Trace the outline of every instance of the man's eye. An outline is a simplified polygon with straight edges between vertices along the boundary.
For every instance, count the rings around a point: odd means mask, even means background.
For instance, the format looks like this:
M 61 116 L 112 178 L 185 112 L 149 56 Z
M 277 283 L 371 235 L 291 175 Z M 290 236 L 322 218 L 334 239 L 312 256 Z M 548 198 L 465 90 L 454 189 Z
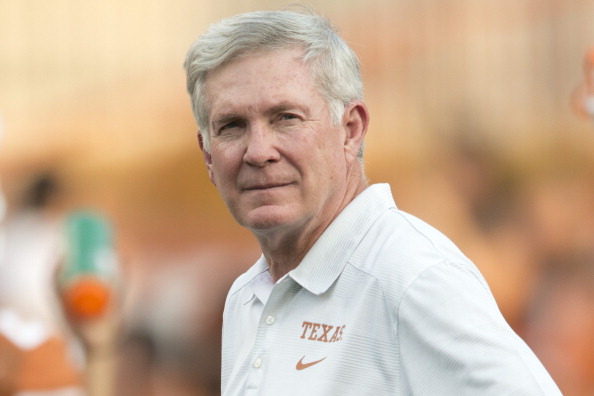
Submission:
M 284 114 L 280 114 L 278 118 L 279 118 L 280 121 L 287 121 L 298 120 L 299 118 L 297 115 L 289 113 L 282 113 Z
M 223 125 L 219 128 L 219 133 L 224 131 L 240 127 L 241 126 L 239 122 L 237 121 L 233 121 Z

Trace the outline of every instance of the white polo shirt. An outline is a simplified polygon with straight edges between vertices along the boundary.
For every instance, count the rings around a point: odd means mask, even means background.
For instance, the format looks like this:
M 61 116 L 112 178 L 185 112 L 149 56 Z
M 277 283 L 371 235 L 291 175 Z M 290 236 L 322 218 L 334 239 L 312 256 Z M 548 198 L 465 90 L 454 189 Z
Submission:
M 442 234 L 422 221 L 397 209 L 387 183 L 370 186 L 350 203 L 321 236 L 297 268 L 273 285 L 264 257 L 234 282 L 227 299 L 224 314 L 222 358 L 222 396 L 357 395 L 473 395 L 560 395 L 558 388 L 533 353 L 505 322 L 485 281 L 475 266 Z

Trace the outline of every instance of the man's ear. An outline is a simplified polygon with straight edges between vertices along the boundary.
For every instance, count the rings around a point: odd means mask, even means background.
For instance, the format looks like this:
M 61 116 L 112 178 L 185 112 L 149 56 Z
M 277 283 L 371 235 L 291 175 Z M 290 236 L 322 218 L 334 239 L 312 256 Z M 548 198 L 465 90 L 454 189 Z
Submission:
M 197 136 L 200 148 L 203 154 L 204 160 L 206 164 L 209 176 L 209 178 L 214 185 L 216 186 L 216 185 L 212 168 L 212 158 L 210 153 L 205 150 L 202 132 L 198 131 Z
M 343 118 L 343 125 L 346 132 L 344 144 L 345 155 L 350 159 L 354 159 L 357 157 L 359 150 L 363 143 L 365 135 L 366 135 L 370 119 L 368 110 L 364 102 L 356 100 L 348 104 L 345 108 L 345 112 Z

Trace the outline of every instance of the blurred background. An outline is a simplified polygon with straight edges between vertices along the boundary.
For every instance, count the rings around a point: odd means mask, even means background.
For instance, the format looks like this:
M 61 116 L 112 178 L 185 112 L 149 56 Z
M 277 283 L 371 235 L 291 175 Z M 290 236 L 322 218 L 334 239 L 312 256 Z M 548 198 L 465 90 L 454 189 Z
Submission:
M 124 281 L 122 338 L 119 348 L 116 395 L 218 395 L 221 310 L 231 281 L 255 261 L 260 254 L 254 238 L 234 223 L 209 181 L 196 140 L 196 129 L 186 92 L 182 65 L 187 48 L 210 23 L 239 12 L 283 7 L 286 2 L 267 0 L 172 0 L 166 1 L 4 0 L 0 1 L 0 178 L 8 206 L 4 228 L 7 255 L 0 273 L 0 304 L 51 322 L 55 313 L 50 309 L 52 240 L 59 238 L 61 218 L 75 208 L 90 207 L 105 213 L 113 221 Z M 584 77 L 584 55 L 594 43 L 594 0 L 312 0 L 305 3 L 330 18 L 359 55 L 372 121 L 367 140 L 366 168 L 371 182 L 390 182 L 399 207 L 431 223 L 453 239 L 484 273 L 506 319 L 534 350 L 567 396 L 594 396 L 594 123 L 570 107 Z M 66 377 L 63 383 L 76 384 L 76 377 Z

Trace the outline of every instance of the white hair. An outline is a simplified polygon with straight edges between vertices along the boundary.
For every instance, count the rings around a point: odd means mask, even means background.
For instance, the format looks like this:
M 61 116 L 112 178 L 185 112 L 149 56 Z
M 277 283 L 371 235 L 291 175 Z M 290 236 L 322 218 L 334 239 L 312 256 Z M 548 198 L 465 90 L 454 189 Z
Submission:
M 204 90 L 207 77 L 209 72 L 237 58 L 261 52 L 296 48 L 304 48 L 303 60 L 310 70 L 317 87 L 329 106 L 331 120 L 335 125 L 339 125 L 344 113 L 345 106 L 352 101 L 364 99 L 358 57 L 339 35 L 327 18 L 310 12 L 301 12 L 293 10 L 280 10 L 278 11 L 260 11 L 241 14 L 228 18 L 210 26 L 191 46 L 187 54 L 184 64 L 187 80 L 187 89 L 191 99 L 193 113 L 201 133 L 205 150 L 210 152 L 210 135 L 208 125 L 208 103 Z M 362 148 L 359 154 L 362 158 Z

